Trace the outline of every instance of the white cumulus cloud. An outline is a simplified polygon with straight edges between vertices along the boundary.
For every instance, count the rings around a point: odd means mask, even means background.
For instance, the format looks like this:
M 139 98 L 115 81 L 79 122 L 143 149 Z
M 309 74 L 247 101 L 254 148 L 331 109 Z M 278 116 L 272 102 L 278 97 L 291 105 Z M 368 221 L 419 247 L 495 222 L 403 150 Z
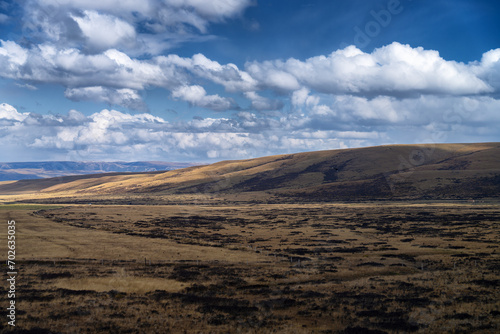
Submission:
M 104 102 L 113 105 L 125 106 L 130 109 L 135 110 L 147 111 L 148 108 L 137 91 L 129 88 L 115 89 L 99 86 L 92 86 L 94 87 L 72 88 L 68 88 L 65 92 L 65 96 L 69 99 L 75 101 L 87 100 Z
M 84 49 L 93 51 L 104 50 L 111 47 L 139 54 L 158 54 L 168 48 L 180 43 L 191 40 L 202 34 L 206 34 L 211 23 L 222 22 L 226 19 L 236 17 L 252 4 L 252 0 L 216 0 L 208 1 L 186 0 L 79 0 L 28 0 L 23 3 L 23 24 L 26 31 L 30 31 L 29 38 L 46 40 L 56 44 L 61 48 L 72 47 L 82 44 Z
M 96 50 L 105 50 L 123 45 L 127 46 L 131 46 L 135 43 L 136 35 L 134 27 L 128 23 L 118 18 L 109 15 L 103 14 L 93 11 L 85 10 L 83 13 L 83 17 L 76 16 L 72 16 L 73 20 L 75 20 L 86 38 L 91 49 Z
M 475 64 L 465 64 L 443 59 L 437 51 L 425 50 L 420 47 L 415 48 L 395 42 L 387 46 L 374 50 L 371 54 L 365 53 L 352 46 L 334 52 L 327 56 L 316 56 L 303 61 L 291 58 L 285 61 L 250 62 L 245 66 L 251 76 L 257 78 L 264 87 L 276 90 L 298 90 L 300 86 L 320 92 L 334 95 L 351 94 L 373 96 L 377 95 L 404 96 L 419 94 L 447 94 L 458 95 L 492 93 L 493 89 L 485 78 L 476 75 Z M 487 56 L 482 65 L 486 66 L 488 62 L 498 63 L 498 57 Z
M 255 92 L 246 92 L 245 91 L 244 96 L 251 101 L 251 108 L 259 111 L 274 110 L 279 110 L 283 108 L 283 102 L 279 100 L 275 99 L 271 99 L 260 95 Z
M 1 104 L 0 105 L 0 120 L 3 120 L 16 121 L 20 122 L 24 120 L 28 117 L 28 113 L 20 113 L 12 106 L 8 104 L 4 103 L 3 103 Z
M 172 91 L 172 96 L 175 98 L 179 98 L 190 103 L 191 105 L 201 107 L 218 111 L 222 111 L 236 108 L 236 105 L 229 99 L 221 97 L 218 95 L 208 95 L 203 87 L 198 85 L 193 85 L 189 86 L 182 86 L 177 88 Z

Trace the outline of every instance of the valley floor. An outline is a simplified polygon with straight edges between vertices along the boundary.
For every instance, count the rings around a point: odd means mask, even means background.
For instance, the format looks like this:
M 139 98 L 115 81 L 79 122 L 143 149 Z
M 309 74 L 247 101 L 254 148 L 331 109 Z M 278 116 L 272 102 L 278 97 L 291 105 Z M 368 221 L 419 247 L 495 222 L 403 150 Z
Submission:
M 37 330 L 41 333 L 180 333 L 402 333 L 491 333 L 500 331 L 500 205 L 493 203 L 385 203 L 332 204 L 104 205 L 75 204 L 65 205 L 0 205 L 0 252 L 7 258 L 7 221 L 16 220 L 16 263 L 18 270 L 16 285 L 16 329 Z M 2 306 L 0 329 L 8 329 L 6 307 Z M 0 287 L 0 295 L 7 296 L 8 286 L 4 282 Z

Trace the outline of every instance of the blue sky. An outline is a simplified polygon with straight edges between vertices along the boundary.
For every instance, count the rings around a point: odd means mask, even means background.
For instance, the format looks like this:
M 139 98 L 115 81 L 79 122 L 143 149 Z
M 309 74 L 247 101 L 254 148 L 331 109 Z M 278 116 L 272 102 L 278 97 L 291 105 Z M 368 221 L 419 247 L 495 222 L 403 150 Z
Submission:
M 392 0 L 341 0 L 337 1 L 185 0 L 25 0 L 21 1 L 0 1 L 0 129 L 1 161 L 82 160 L 150 160 L 206 162 L 306 151 L 406 143 L 469 142 L 500 141 L 500 29 L 498 1 Z

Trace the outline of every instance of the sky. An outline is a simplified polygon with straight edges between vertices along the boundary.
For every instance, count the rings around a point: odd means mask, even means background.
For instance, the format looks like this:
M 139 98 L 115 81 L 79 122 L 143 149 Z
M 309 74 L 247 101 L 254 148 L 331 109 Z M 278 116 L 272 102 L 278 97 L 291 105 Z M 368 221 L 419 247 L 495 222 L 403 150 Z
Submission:
M 38 0 L 0 1 L 0 161 L 160 161 L 211 162 L 289 153 L 393 144 L 491 142 L 500 140 L 500 5 L 497 0 L 310 0 Z

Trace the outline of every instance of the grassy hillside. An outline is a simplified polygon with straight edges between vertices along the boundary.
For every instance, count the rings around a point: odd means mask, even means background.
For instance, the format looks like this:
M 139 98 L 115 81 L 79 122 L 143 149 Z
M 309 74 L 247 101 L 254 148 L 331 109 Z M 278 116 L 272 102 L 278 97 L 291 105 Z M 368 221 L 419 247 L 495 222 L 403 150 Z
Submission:
M 456 199 L 497 197 L 500 192 L 500 143 L 469 144 L 394 145 L 353 149 L 322 151 L 283 155 L 244 160 L 218 162 L 214 164 L 158 173 L 110 174 L 40 180 L 26 180 L 0 185 L 0 195 L 10 195 L 36 193 L 45 196 L 137 195 L 141 194 L 156 195 L 205 194 L 223 195 L 248 194 L 257 197 L 261 194 L 270 194 L 276 198 L 310 201 L 389 199 Z

